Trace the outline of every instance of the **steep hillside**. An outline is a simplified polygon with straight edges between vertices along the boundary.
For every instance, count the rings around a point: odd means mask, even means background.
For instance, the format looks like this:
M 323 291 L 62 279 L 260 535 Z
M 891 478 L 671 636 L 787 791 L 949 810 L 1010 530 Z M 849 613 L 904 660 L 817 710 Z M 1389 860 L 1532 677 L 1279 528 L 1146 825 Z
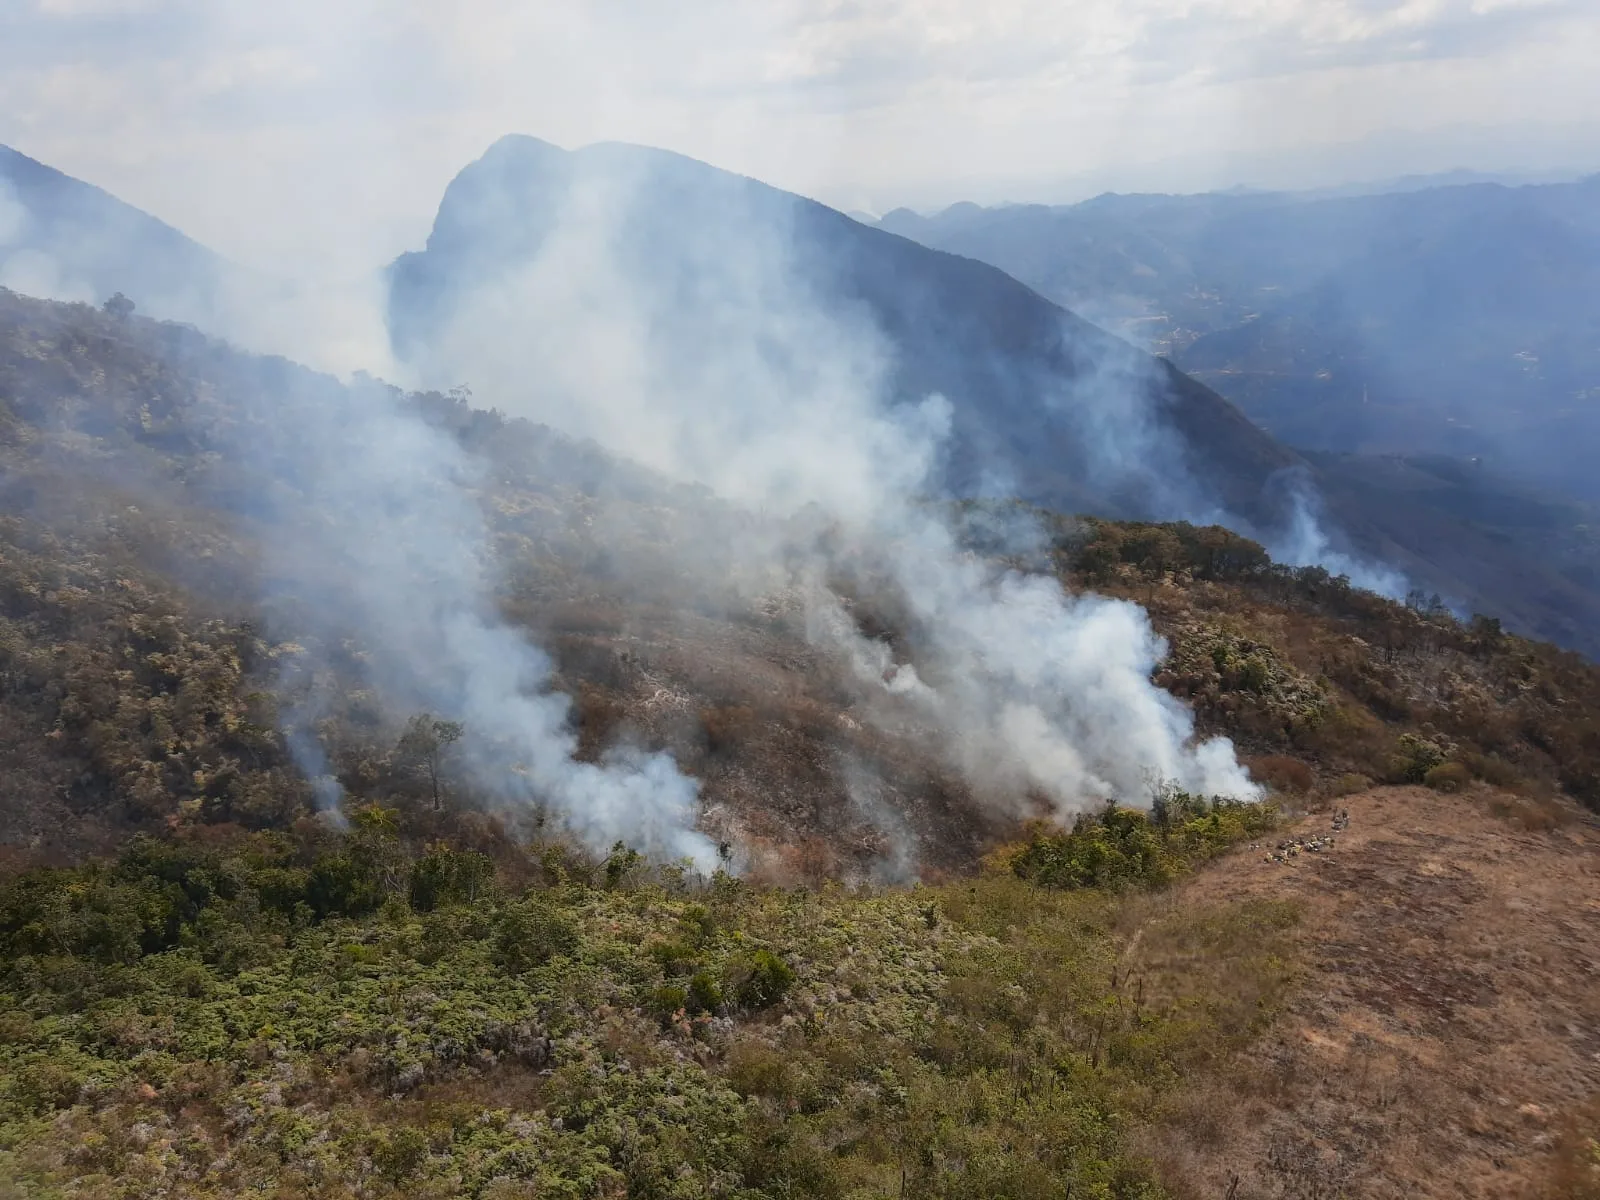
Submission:
M 1179 1101 L 1172 1125 L 1152 1139 L 1186 1195 L 1286 1196 L 1586 1198 L 1600 1189 L 1600 996 L 1593 979 L 1600 962 L 1600 875 L 1596 871 L 1600 826 L 1490 795 L 1473 802 L 1418 788 L 1386 789 L 1338 800 L 1344 828 L 1328 853 L 1301 855 L 1283 865 L 1252 854 L 1193 880 L 1183 897 L 1194 906 L 1290 904 L 1302 915 L 1294 934 L 1304 954 L 1301 987 L 1263 1039 Z M 1321 812 L 1277 836 L 1327 836 L 1330 818 Z
M 1210 382 L 1287 445 L 1316 449 L 1488 456 L 1498 466 L 1592 499 L 1592 481 L 1580 452 L 1596 435 L 1585 399 L 1600 377 L 1594 335 L 1600 324 L 1600 232 L 1594 219 L 1600 176 L 1577 182 L 1511 187 L 1487 183 L 1366 196 L 1324 198 L 1291 194 L 1107 195 L 1073 206 L 955 207 L 928 219 L 903 210 L 883 217 L 882 227 L 934 246 L 993 263 L 1061 303 L 1086 311 Z
M 0 1196 L 949 1197 L 1285 1196 L 1400 1180 L 1485 1197 L 1526 1182 L 1585 1187 L 1592 943 L 1577 924 L 1596 898 L 1591 809 L 1600 806 L 1600 672 L 1578 658 L 1428 605 L 1397 606 L 1313 569 L 1287 570 L 1226 529 L 1074 519 L 1003 502 L 962 504 L 952 519 L 972 555 L 1145 604 L 1170 643 L 1155 679 L 1246 751 L 1273 804 L 1194 797 L 1152 778 L 1147 808 L 1105 805 L 1058 824 L 976 790 L 951 770 L 933 727 L 884 721 L 793 595 L 718 586 L 755 518 L 549 432 L 445 397 L 335 380 L 236 352 L 182 327 L 0 292 L 0 843 Z M 326 617 L 362 550 L 326 531 L 374 510 L 321 504 L 305 432 L 317 409 L 412 413 L 479 465 L 456 478 L 491 524 L 496 604 L 520 635 L 545 643 L 578 756 L 596 762 L 621 743 L 668 751 L 701 783 L 699 820 L 730 869 L 708 877 L 618 845 L 586 849 L 539 803 L 513 804 L 467 769 L 484 730 L 420 707 L 416 680 L 388 673 L 375 629 Z M 1422 1088 L 1415 1065 L 1467 1043 L 1501 1055 L 1507 1106 Z M 913 658 L 922 651 L 904 601 L 863 574 L 837 579 L 862 630 Z M 1254 845 L 1326 833 L 1333 807 L 1351 810 L 1332 847 L 1277 858 Z M 426 545 L 398 599 L 419 607 L 447 547 Z M 1398 1134 L 1446 1115 L 1471 1129 L 1439 1128 L 1417 1160 Z M 1475 917 L 1470 945 L 1434 941 L 1461 913 Z M 1550 1131 L 1545 1142 L 1501 1148 L 1526 1121 Z M 391 446 L 431 502 L 426 463 Z M 1273 831 L 1281 810 L 1309 808 L 1312 825 Z M 1042 535 L 1023 545 L 1007 532 L 1025 520 Z
M 669 155 L 626 147 L 600 147 L 571 156 L 531 139 L 511 138 L 464 172 L 447 196 L 428 250 L 396 263 L 391 317 L 395 342 L 447 386 L 471 379 L 507 408 L 527 405 L 557 427 L 582 406 L 548 388 L 537 401 L 521 385 L 531 365 L 496 362 L 523 334 L 475 313 L 498 347 L 471 346 L 461 362 L 425 344 L 496 280 L 510 287 L 577 195 L 593 209 L 598 180 L 629 199 L 604 219 L 633 228 L 617 258 L 633 276 L 628 289 L 680 376 L 703 370 L 694 346 L 727 344 L 750 333 L 729 328 L 757 285 L 769 286 L 768 259 L 783 262 L 785 305 L 798 290 L 816 300 L 815 312 L 776 313 L 796 330 L 822 312 L 850 330 L 877 330 L 886 338 L 885 393 L 910 404 L 936 393 L 951 401 L 953 434 L 943 445 L 942 478 L 956 494 L 1020 495 L 1053 508 L 1113 515 L 1225 521 L 1304 561 L 1381 563 L 1464 610 L 1492 611 L 1516 630 L 1597 654 L 1600 604 L 1581 514 L 1538 531 L 1484 521 L 1485 505 L 1441 520 L 1407 487 L 1341 458 L 1321 458 L 1308 476 L 1305 460 L 1277 446 L 1214 394 L 1157 360 L 1144 358 L 992 270 L 877 233 L 819 206 Z M 95 298 L 123 291 L 145 312 L 188 320 L 268 348 L 289 345 L 342 362 L 347 348 L 319 310 L 340 308 L 341 298 L 245 275 L 160 223 L 91 187 L 8 151 L 3 231 L 19 290 Z M 1308 538 L 1292 517 L 1307 482 L 1327 499 L 1322 528 Z M 829 333 L 808 351 L 821 358 L 848 358 Z M 594 259 L 567 278 L 602 274 Z M 875 363 L 877 346 L 854 357 Z
M 366 387 L 385 404 L 417 413 L 489 467 L 472 494 L 490 520 L 499 607 L 554 655 L 554 688 L 573 696 L 579 754 L 593 757 L 620 735 L 671 751 L 702 783 L 703 819 L 717 837 L 782 865 L 811 843 L 823 870 L 948 869 L 971 863 L 1008 821 L 937 763 L 937 731 L 910 717 L 867 720 L 869 696 L 832 649 L 814 639 L 798 596 L 781 592 L 727 593 L 719 576 L 741 569 L 732 546 L 752 529 L 749 516 L 542 430 L 434 393 L 407 397 L 369 382 L 350 388 L 277 360 L 246 357 L 185 328 L 1 295 L 0 398 L 4 403 L 7 730 L 15 803 L 6 809 L 13 844 L 71 838 L 74 812 L 124 828 L 180 820 L 285 825 L 316 806 L 281 732 L 316 728 L 350 804 L 419 796 L 418 762 L 400 742 L 419 706 L 414 683 L 381 674 L 359 628 L 329 621 L 322 604 L 359 565 L 338 555 L 284 556 L 328 521 L 362 517 L 301 507 L 309 478 L 290 404 L 358 405 Z M 1218 528 L 1104 524 L 984 501 L 963 507 L 957 529 L 978 549 L 1018 554 L 1002 533 L 1015 517 L 1037 521 L 1042 537 L 1016 563 L 1143 604 L 1172 645 L 1164 682 L 1196 706 L 1201 732 L 1227 732 L 1251 753 L 1299 755 L 1323 778 L 1388 775 L 1416 738 L 1488 778 L 1600 800 L 1600 744 L 1591 721 L 1600 675 L 1575 656 L 1507 635 L 1487 617 L 1464 626 L 1441 609 L 1400 607 L 1313 569 L 1275 567 L 1257 545 Z M 866 577 L 839 580 L 863 629 L 915 655 L 902 601 Z M 472 785 L 446 768 L 444 792 L 467 801 Z M 870 802 L 850 780 L 859 767 L 875 781 Z M 317 690 L 328 705 L 297 716 Z M 451 804 L 420 822 L 454 821 Z
M 119 292 L 134 297 L 146 310 L 171 319 L 197 320 L 216 309 L 223 289 L 238 270 L 173 228 L 92 185 L 73 178 L 9 148 L 0 145 L 0 285 L 28 294 L 99 303 Z

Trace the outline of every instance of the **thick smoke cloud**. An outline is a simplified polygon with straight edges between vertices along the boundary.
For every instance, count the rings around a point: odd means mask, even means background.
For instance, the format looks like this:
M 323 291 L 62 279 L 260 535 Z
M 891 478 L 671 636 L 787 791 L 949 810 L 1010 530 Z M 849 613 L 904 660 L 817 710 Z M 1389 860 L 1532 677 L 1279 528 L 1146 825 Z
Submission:
M 695 196 L 695 220 L 673 220 L 670 194 L 639 195 L 640 179 L 626 165 L 602 156 L 565 191 L 532 258 L 454 299 L 453 317 L 419 363 L 436 380 L 468 378 L 477 394 L 504 411 L 549 424 L 769 518 L 734 554 L 746 559 L 741 577 L 800 594 L 811 640 L 838 653 L 862 687 L 868 715 L 890 728 L 909 722 L 936 729 L 950 759 L 979 794 L 1012 806 L 1043 798 L 1062 816 L 1109 796 L 1138 803 L 1158 779 L 1204 793 L 1248 797 L 1257 793 L 1225 739 L 1196 744 L 1191 714 L 1148 679 L 1165 650 L 1139 607 L 1099 596 L 1066 596 L 1054 579 L 1002 569 L 964 549 L 942 507 L 922 502 L 948 433 L 950 408 L 938 395 L 899 405 L 887 401 L 888 350 L 868 317 L 822 302 L 770 207 L 754 213 L 737 187 Z M 861 633 L 839 586 L 892 598 L 906 628 L 904 653 Z M 680 238 L 668 256 L 643 253 L 628 219 L 631 205 L 669 205 L 655 217 Z
M 0 286 L 21 293 L 59 300 L 90 300 L 94 296 L 86 283 L 64 271 L 54 256 L 32 244 L 33 220 L 27 205 L 9 180 L 0 176 Z
M 263 504 L 269 594 L 294 606 L 296 629 L 327 644 L 351 634 L 358 639 L 367 672 L 388 702 L 461 722 L 466 733 L 455 752 L 475 788 L 516 814 L 545 816 L 591 847 L 602 849 L 621 838 L 664 859 L 687 859 L 708 872 L 718 863 L 714 844 L 693 829 L 698 788 L 667 756 L 617 746 L 599 764 L 578 761 L 566 697 L 549 689 L 550 660 L 497 614 L 487 533 L 480 503 L 482 462 L 405 403 L 397 390 L 367 380 L 340 390 L 306 373 L 294 373 L 264 394 L 271 411 L 255 414 L 277 432 L 261 438 L 259 447 L 279 446 L 283 430 L 296 442 L 290 465 L 243 440 L 233 451 L 279 485 Z M 288 743 L 322 804 L 337 815 L 339 792 L 316 732 L 326 694 L 319 690 L 320 654 L 309 647 L 287 657 L 283 680 Z

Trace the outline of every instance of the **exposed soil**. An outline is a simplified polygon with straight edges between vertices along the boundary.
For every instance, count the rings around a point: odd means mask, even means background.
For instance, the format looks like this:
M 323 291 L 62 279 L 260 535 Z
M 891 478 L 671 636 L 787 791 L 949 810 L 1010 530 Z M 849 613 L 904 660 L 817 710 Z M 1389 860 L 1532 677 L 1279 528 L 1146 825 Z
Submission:
M 1154 1150 L 1180 1194 L 1202 1197 L 1517 1197 L 1538 1195 L 1562 1121 L 1600 1091 L 1600 824 L 1594 817 L 1488 793 L 1442 795 L 1422 788 L 1386 788 L 1339 800 L 1350 819 L 1331 849 L 1270 863 L 1268 846 L 1236 852 L 1188 882 L 1180 899 L 1202 904 L 1273 897 L 1302 905 L 1305 975 L 1290 1005 L 1244 1058 L 1188 1096 L 1170 1127 L 1156 1135 Z M 1332 813 L 1308 816 L 1272 840 L 1328 834 Z

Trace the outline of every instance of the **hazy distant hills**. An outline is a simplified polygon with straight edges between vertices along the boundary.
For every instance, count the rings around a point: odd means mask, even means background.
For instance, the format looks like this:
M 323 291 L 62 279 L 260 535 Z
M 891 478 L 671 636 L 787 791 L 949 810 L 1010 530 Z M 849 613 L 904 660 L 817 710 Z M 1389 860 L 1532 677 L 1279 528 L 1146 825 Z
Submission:
M 0 285 L 33 296 L 100 303 L 118 291 L 136 299 L 143 310 L 168 318 L 202 321 L 219 303 L 222 288 L 237 269 L 172 227 L 92 185 L 66 175 L 8 147 L 0 146 Z
M 1600 175 L 1576 182 L 1513 187 L 1485 183 L 1376 195 L 1323 198 L 1289 194 L 1107 195 L 1069 207 L 957 205 L 928 219 L 901 209 L 884 217 L 881 226 L 936 247 L 993 263 L 1043 292 L 1160 352 L 1221 391 L 1285 444 L 1322 450 L 1433 453 L 1485 457 L 1505 472 L 1594 501 L 1600 494 L 1589 458 L 1600 441 Z
M 1279 196 L 1106 198 L 1062 212 L 958 206 L 930 222 L 901 213 L 878 230 L 823 206 L 666 152 L 612 144 L 569 153 L 532 138 L 509 137 L 461 172 L 445 192 L 427 248 L 400 258 L 391 270 L 390 327 L 398 353 L 423 364 L 483 290 L 510 287 L 576 207 L 592 204 L 603 180 L 626 178 L 624 212 L 611 214 L 628 274 L 656 296 L 645 307 L 694 353 L 715 338 L 716 279 L 745 253 L 756 228 L 779 232 L 813 293 L 883 330 L 893 351 L 895 391 L 905 400 L 937 391 L 953 404 L 954 434 L 944 479 L 956 494 L 999 490 L 1070 512 L 1210 519 L 1223 510 L 1268 535 L 1283 513 L 1285 479 L 1306 470 L 1305 460 L 1243 419 L 1237 409 L 1163 360 L 1147 358 L 1014 279 L 966 256 L 1001 245 L 1015 254 L 990 256 L 1064 298 L 1106 321 L 1108 295 L 1129 315 L 1154 302 L 1130 294 L 1135 285 L 1181 299 L 1191 338 L 1247 324 L 1241 304 L 1195 282 L 1228 266 L 1229 247 L 1254 237 L 1269 247 L 1243 259 L 1230 278 L 1251 278 L 1282 262 L 1278 277 L 1313 282 L 1337 266 L 1354 217 L 1334 207 L 1315 238 L 1297 228 L 1297 207 Z M 1330 523 L 1358 546 L 1465 608 L 1501 613 L 1511 624 L 1592 654 L 1600 651 L 1600 554 L 1585 505 L 1554 500 L 1491 468 L 1458 475 L 1453 464 L 1417 456 L 1374 460 L 1319 453 L 1310 474 L 1325 496 Z M 889 233 L 900 228 L 946 243 L 954 253 L 936 253 Z M 1406 195 L 1371 198 L 1408 212 Z M 1126 402 L 1129 388 L 1143 390 L 1149 405 Z M 1115 461 L 1131 451 L 1149 453 L 1143 463 Z M 1402 451 L 1428 450 L 1428 443 L 1400 442 Z M 1406 316 L 1397 300 L 1388 310 L 1397 322 Z M 1361 220 L 1386 221 L 1381 208 Z
M 1362 550 L 1466 608 L 1493 612 L 1522 630 L 1600 655 L 1600 526 L 1585 505 L 1547 496 L 1488 467 L 1472 471 L 1427 455 L 1374 460 L 1332 451 L 1303 459 L 1206 386 L 1057 306 L 993 266 L 927 248 L 809 201 L 665 152 L 610 145 L 569 153 L 529 138 L 507 138 L 450 185 L 426 249 L 397 260 L 390 271 L 390 332 L 400 352 L 426 362 L 431 342 L 484 283 L 511 278 L 538 250 L 563 211 L 597 181 L 621 170 L 638 185 L 623 216 L 620 255 L 648 293 L 645 307 L 693 356 L 713 334 L 718 281 L 749 256 L 742 237 L 778 238 L 786 246 L 803 288 L 827 301 L 847 325 L 878 328 L 891 352 L 890 384 L 896 400 L 915 401 L 936 392 L 950 400 L 953 427 L 941 477 L 958 494 L 1017 495 L 1067 512 L 1202 519 L 1226 512 L 1239 525 L 1269 533 L 1283 512 L 1285 479 L 1308 471 L 1327 499 L 1327 515 Z M 225 261 L 165 224 L 92 187 L 12 152 L 4 152 L 2 287 L 96 302 L 120 290 L 148 311 L 226 334 L 239 312 L 219 299 L 237 278 Z M 1195 268 L 1164 239 L 1122 225 L 1117 239 L 1098 244 L 1103 295 L 1119 295 L 1113 283 Z M 1170 198 L 1109 198 L 1080 209 L 1164 211 L 1168 225 L 1199 228 L 1232 203 L 1283 208 L 1281 197 L 1209 197 L 1187 202 Z M 1189 298 L 1192 328 L 1206 319 L 1220 346 L 1231 303 L 1210 293 Z M 992 215 L 968 206 L 935 223 L 984 225 Z M 1307 244 L 1297 271 L 1311 279 L 1320 249 Z M 451 382 L 472 381 L 476 364 L 447 364 Z M 1001 210 L 1008 219 L 1032 219 L 1027 211 Z M 1582 216 L 1576 191 L 1568 209 Z
M 1272 519 L 1269 480 L 1299 462 L 1214 392 L 1051 303 L 997 269 L 877 231 L 822 205 L 663 151 L 607 144 L 569 152 L 529 137 L 507 137 L 462 171 L 447 189 L 426 249 L 399 258 L 391 272 L 390 327 L 400 355 L 426 362 L 448 323 L 462 317 L 470 296 L 525 271 L 558 224 L 599 189 L 609 195 L 607 226 L 620 231 L 616 257 L 657 324 L 672 328 L 672 340 L 689 356 L 716 339 L 718 308 L 729 303 L 743 257 L 761 257 L 761 243 L 777 240 L 799 283 L 825 310 L 877 326 L 892 350 L 891 389 L 908 402 L 936 392 L 952 403 L 954 428 L 945 477 L 955 492 L 1003 491 L 1058 508 L 1173 517 L 1191 515 L 1162 508 L 1153 462 L 1108 468 L 1104 428 L 1118 419 L 1106 406 L 1137 411 L 1121 389 L 1142 392 L 1156 421 L 1177 431 L 1175 470 L 1202 482 L 1209 504 L 1264 523 Z

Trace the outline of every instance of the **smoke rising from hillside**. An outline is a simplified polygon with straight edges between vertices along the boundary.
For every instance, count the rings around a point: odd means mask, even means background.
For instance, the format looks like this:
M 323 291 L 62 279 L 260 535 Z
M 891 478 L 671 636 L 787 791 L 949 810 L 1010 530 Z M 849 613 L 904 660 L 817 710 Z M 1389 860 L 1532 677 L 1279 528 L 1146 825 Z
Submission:
M 886 400 L 887 348 L 867 315 L 823 304 L 792 254 L 788 231 L 748 208 L 738 185 L 691 195 L 695 219 L 675 220 L 670 193 L 641 196 L 638 176 L 605 158 L 582 172 L 543 224 L 546 237 L 530 261 L 457 298 L 454 316 L 418 364 L 436 379 L 468 378 L 478 395 L 505 411 L 552 425 L 771 518 L 768 536 L 735 549 L 762 568 L 746 573 L 805 594 L 808 634 L 851 665 L 868 716 L 891 726 L 909 719 L 938 729 L 950 761 L 980 795 L 1021 810 L 1027 797 L 1043 797 L 1063 816 L 1108 796 L 1139 803 L 1157 778 L 1203 793 L 1248 797 L 1257 793 L 1225 739 L 1195 744 L 1191 714 L 1148 679 L 1165 650 L 1139 607 L 1097 596 L 1066 596 L 1054 579 L 1006 570 L 963 550 L 942 509 L 921 502 L 949 432 L 949 405 L 936 395 L 897 405 Z M 836 589 L 839 584 L 890 596 L 905 620 L 905 655 L 862 633 Z M 629 206 L 647 202 L 676 238 L 668 254 L 643 253 Z
M 452 754 L 474 785 L 516 814 L 540 813 L 600 851 L 621 838 L 666 860 L 688 859 L 707 872 L 718 863 L 714 845 L 693 829 L 698 787 L 666 756 L 617 746 L 600 763 L 578 762 L 567 697 L 549 689 L 549 659 L 496 612 L 487 531 L 479 501 L 481 463 L 450 435 L 407 407 L 398 391 L 368 380 L 342 390 L 303 372 L 264 392 L 259 417 L 273 429 L 254 448 L 248 431 L 236 451 L 286 486 L 268 498 L 267 564 L 278 591 L 294 605 L 301 631 L 331 642 L 357 636 L 368 673 L 392 708 L 404 705 L 462 723 L 466 733 Z M 317 652 L 306 649 L 307 661 L 288 660 L 286 737 L 323 806 L 336 809 L 339 796 L 314 728 L 325 712 L 316 686 Z M 275 440 L 287 434 L 294 441 L 289 465 L 272 457 Z
M 0 176 L 0 286 L 25 294 L 60 300 L 89 300 L 92 295 L 82 282 L 72 279 L 64 273 L 54 257 L 31 244 L 31 216 L 25 203 L 9 180 Z
M 1225 508 L 1186 463 L 1182 440 L 1165 413 L 1157 411 L 1162 389 L 1152 378 L 1155 359 L 1131 353 L 1103 355 L 1061 393 L 1044 395 L 1041 400 L 1063 414 L 1088 448 L 1089 481 L 1119 508 L 1160 520 L 1222 525 L 1260 541 L 1276 562 L 1290 566 L 1317 566 L 1358 586 L 1396 600 L 1405 597 L 1410 585 L 1403 575 L 1386 565 L 1370 562 L 1339 546 L 1327 520 L 1321 495 L 1306 469 L 1289 469 L 1268 482 L 1279 518 L 1267 529 Z
M 1294 473 L 1286 482 L 1288 497 L 1288 516 L 1284 526 L 1275 536 L 1267 540 L 1267 547 L 1275 560 L 1292 565 L 1313 565 L 1322 567 L 1334 575 L 1347 577 L 1353 585 L 1395 599 L 1402 599 L 1411 586 L 1402 574 L 1390 567 L 1360 559 L 1337 549 L 1331 544 L 1320 495 L 1304 473 Z

